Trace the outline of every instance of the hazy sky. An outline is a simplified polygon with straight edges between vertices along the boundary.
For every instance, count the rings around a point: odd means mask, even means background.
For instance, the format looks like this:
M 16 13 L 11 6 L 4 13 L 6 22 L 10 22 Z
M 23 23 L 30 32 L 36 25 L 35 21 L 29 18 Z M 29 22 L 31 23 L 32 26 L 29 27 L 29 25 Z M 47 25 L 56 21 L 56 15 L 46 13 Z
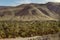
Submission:
M 52 2 L 60 2 L 60 0 L 0 0 L 0 6 L 14 6 L 24 3 L 24 4 L 29 3 L 41 3 Z

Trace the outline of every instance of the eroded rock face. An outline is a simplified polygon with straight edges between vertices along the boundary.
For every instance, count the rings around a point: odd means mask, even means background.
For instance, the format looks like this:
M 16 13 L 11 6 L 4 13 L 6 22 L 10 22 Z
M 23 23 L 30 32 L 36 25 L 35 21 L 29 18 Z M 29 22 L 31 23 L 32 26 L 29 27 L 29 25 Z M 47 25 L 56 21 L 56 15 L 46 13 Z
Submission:
M 55 12 L 56 13 L 60 15 L 60 3 L 47 3 L 48 10 L 49 8 L 50 10 Z
M 11 20 L 15 20 L 22 21 L 20 20 L 25 21 L 40 20 L 59 20 L 60 18 L 60 3 L 56 3 L 50 2 L 49 3 L 43 4 L 25 4 L 14 7 L 5 7 L 7 8 L 4 7 L 0 9 L 0 17 L 1 19 L 0 20 L 8 20 L 6 19 Z M 2 17 L 3 17 L 3 18 L 2 19 Z

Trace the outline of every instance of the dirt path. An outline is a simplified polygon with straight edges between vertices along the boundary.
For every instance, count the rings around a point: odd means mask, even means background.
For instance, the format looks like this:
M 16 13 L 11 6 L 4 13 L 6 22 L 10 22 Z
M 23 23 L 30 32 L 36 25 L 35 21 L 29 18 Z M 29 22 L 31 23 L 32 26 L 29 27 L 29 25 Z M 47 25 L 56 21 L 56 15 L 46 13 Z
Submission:
M 17 38 L 5 39 L 0 39 L 1 40 L 60 40 L 60 34 L 54 34 L 52 35 L 48 34 L 50 35 L 39 36 L 31 37 L 27 38 L 29 37 L 25 38 Z

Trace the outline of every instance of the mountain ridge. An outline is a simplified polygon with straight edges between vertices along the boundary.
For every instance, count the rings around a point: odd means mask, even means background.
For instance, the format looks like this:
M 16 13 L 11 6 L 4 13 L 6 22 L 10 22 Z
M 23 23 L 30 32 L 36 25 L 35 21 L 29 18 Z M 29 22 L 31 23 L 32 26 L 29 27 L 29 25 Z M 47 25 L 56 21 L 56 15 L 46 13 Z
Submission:
M 3 21 L 1 20 L 5 21 L 3 20 L 9 20 L 14 21 L 12 20 L 22 21 L 26 21 L 39 20 L 44 20 L 42 21 L 49 20 L 56 20 L 56 21 L 60 19 L 60 3 L 57 3 L 49 2 L 45 4 L 33 4 L 35 3 L 27 4 L 23 4 L 15 7 L 11 7 L 1 8 L 0 11 L 0 20 Z

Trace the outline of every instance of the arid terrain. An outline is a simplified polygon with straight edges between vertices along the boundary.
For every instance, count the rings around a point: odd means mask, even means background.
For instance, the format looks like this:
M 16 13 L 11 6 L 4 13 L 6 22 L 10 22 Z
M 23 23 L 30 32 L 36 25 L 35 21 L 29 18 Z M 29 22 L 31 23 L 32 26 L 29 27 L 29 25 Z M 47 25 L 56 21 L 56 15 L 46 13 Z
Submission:
M 29 4 L 24 4 L 17 6 L 13 7 L 9 6 L 0 6 L 0 21 L 4 20 L 2 21 L 6 20 L 9 20 L 14 21 L 12 20 L 22 21 L 26 21 L 39 20 L 54 20 L 58 21 L 60 18 L 60 3 L 57 3 L 49 2 L 45 4 L 37 4 L 33 3 Z
M 0 6 L 0 40 L 60 40 L 60 3 L 50 2 L 43 4 L 32 3 L 28 4 L 23 4 L 16 6 Z
M 4 39 L 0 39 L 1 40 L 60 40 L 60 33 L 56 33 L 58 34 L 54 34 L 50 35 L 52 34 L 40 36 L 31 37 L 23 38 L 17 37 L 19 38 L 11 38 L 7 39 L 9 38 Z

